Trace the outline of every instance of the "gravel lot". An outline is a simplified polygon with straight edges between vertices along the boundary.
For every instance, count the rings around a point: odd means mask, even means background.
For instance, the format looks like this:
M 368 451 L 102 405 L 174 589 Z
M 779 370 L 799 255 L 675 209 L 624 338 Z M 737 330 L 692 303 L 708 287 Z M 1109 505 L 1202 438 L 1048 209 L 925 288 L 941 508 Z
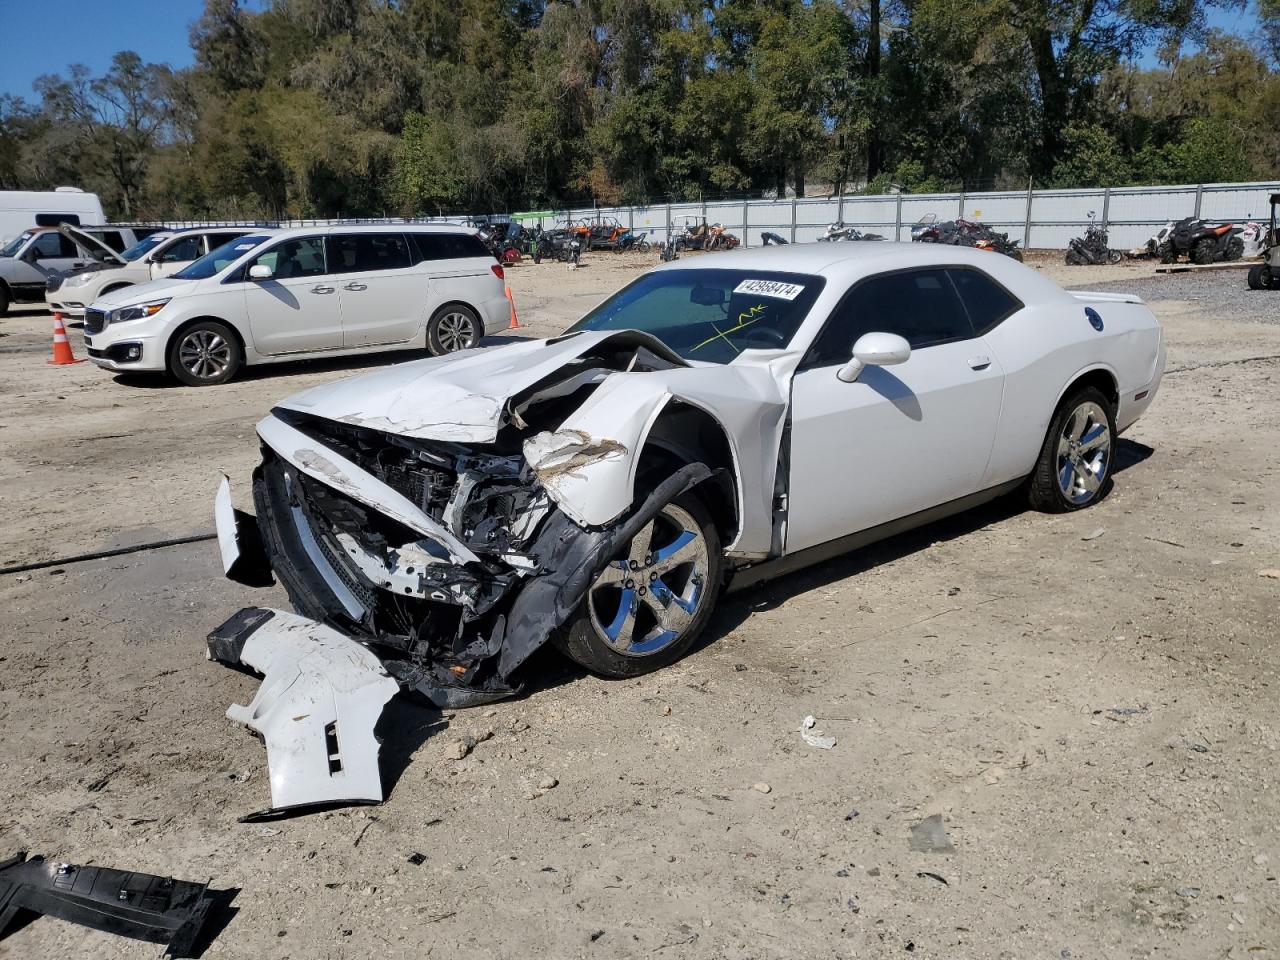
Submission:
M 242 605 L 284 605 L 282 590 L 249 591 L 221 579 L 212 543 L 172 548 L 0 578 L 0 836 L 0 856 L 22 848 L 54 858 L 207 879 L 232 899 L 214 927 L 208 958 L 506 957 L 873 958 L 1273 958 L 1280 947 L 1277 649 L 1280 582 L 1259 573 L 1280 567 L 1280 301 L 1242 291 L 1236 273 L 1152 276 L 1150 264 L 1078 269 L 1036 259 L 1035 266 L 1064 283 L 1130 289 L 1148 298 L 1167 328 L 1170 372 L 1151 411 L 1124 439 L 1113 495 L 1090 511 L 1055 518 L 1028 512 L 1013 498 L 732 598 L 718 612 L 702 647 L 672 669 L 630 682 L 603 682 L 543 655 L 524 697 L 489 708 L 443 713 L 398 700 L 381 724 L 387 803 L 256 825 L 236 818 L 269 804 L 264 750 L 223 711 L 252 697 L 257 680 L 204 661 L 204 635 Z M 0 562 L 20 562 L 209 530 L 216 473 L 227 471 L 243 497 L 257 453 L 252 427 L 277 397 L 403 356 L 268 368 L 219 389 L 110 378 L 87 364 L 48 368 L 49 316 L 29 310 L 0 320 L 0 469 L 7 508 L 0 522 Z M 649 262 L 601 253 L 576 272 L 555 263 L 509 271 L 525 333 L 551 334 Z M 0 957 L 154 958 L 159 949 L 43 918 L 0 941 Z M 913 850 L 913 826 L 939 815 L 952 852 Z M 831 751 L 808 748 L 798 734 L 806 713 L 838 741 Z M 482 741 L 462 761 L 448 758 L 462 736 Z

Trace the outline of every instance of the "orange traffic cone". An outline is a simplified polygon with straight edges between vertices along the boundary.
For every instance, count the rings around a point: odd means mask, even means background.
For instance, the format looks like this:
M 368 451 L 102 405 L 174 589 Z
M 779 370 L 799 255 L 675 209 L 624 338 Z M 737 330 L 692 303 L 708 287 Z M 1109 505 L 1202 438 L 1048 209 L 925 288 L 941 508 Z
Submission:
M 520 327 L 513 297 L 509 285 L 505 286 L 505 294 L 510 304 L 510 318 L 509 329 L 515 329 Z
M 60 312 L 55 312 L 53 330 L 53 357 L 46 363 L 56 365 L 67 365 L 85 361 L 75 358 L 70 345 Z

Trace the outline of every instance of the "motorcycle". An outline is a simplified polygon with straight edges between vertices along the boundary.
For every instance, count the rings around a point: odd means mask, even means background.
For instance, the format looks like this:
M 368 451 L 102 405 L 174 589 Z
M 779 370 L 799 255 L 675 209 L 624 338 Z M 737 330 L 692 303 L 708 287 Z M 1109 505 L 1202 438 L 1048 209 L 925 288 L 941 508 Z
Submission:
M 738 246 L 740 242 L 736 235 L 727 232 L 721 223 L 715 223 L 708 227 L 702 249 L 707 251 L 724 250 L 732 249 Z
M 679 258 L 679 251 L 684 248 L 682 237 L 674 237 L 669 235 L 667 239 L 659 246 L 659 251 L 661 262 L 670 262 Z
M 826 233 L 817 239 L 821 242 L 884 241 L 885 237 L 879 234 L 863 233 L 854 227 L 845 225 L 843 221 L 838 221 L 826 227 Z
M 787 245 L 788 241 L 775 232 L 764 231 L 761 235 L 762 245 L 766 246 L 773 245 Z
M 477 236 L 482 240 L 498 262 L 505 266 L 515 265 L 521 262 L 522 256 L 520 245 L 524 231 L 523 227 L 515 221 L 495 222 L 486 224 L 477 231 Z
M 1065 254 L 1065 262 L 1069 265 L 1095 265 L 1120 263 L 1122 256 L 1121 251 L 1109 248 L 1107 231 L 1096 224 L 1094 211 L 1088 213 L 1089 221 L 1084 236 L 1071 239 Z
M 579 265 L 582 246 L 582 242 L 569 230 L 562 229 L 549 231 L 540 231 L 532 255 L 535 264 L 540 264 L 543 259 L 553 259 L 575 265 Z

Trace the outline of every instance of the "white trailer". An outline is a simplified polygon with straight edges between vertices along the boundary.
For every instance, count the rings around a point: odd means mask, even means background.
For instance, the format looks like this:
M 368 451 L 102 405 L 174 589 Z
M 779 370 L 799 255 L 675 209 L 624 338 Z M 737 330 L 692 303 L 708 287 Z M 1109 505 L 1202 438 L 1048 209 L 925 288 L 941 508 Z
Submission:
M 56 226 L 60 223 L 70 223 L 74 225 L 96 225 L 106 222 L 99 196 L 74 187 L 60 187 L 52 191 L 0 191 L 0 245 L 34 226 Z

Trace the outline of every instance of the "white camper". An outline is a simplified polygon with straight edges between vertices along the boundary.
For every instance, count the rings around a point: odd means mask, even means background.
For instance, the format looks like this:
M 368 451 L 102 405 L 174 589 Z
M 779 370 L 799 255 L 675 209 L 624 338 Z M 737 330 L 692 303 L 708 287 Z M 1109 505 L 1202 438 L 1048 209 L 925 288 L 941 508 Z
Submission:
M 53 191 L 0 191 L 0 244 L 7 242 L 32 227 L 41 226 L 55 227 L 62 223 L 77 225 L 102 224 L 106 219 L 98 195 L 73 187 L 59 187 Z

